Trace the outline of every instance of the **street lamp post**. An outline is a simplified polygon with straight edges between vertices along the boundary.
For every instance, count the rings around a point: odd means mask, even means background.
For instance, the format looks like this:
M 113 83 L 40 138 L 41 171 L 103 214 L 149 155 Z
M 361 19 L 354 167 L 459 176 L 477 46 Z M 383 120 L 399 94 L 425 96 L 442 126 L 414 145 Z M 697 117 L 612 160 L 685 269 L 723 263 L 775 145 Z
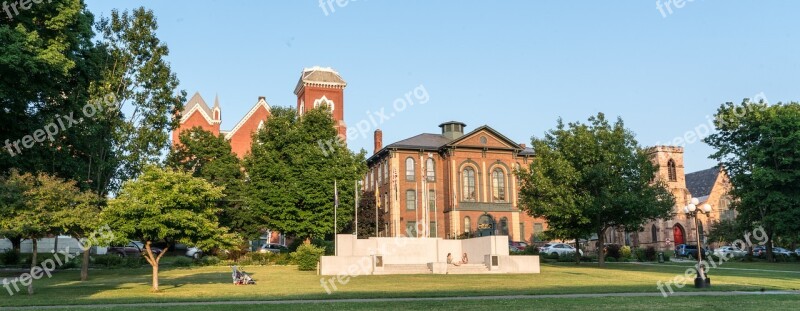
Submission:
M 710 215 L 711 210 L 712 208 L 710 204 L 705 204 L 699 209 L 697 205 L 701 202 L 696 198 L 692 198 L 687 206 L 685 206 L 683 210 L 687 218 L 694 218 L 695 224 L 695 229 L 697 237 L 697 243 L 698 273 L 695 279 L 695 287 L 700 288 L 711 287 L 710 281 L 705 272 L 705 268 L 702 262 L 703 251 L 700 237 L 700 233 L 698 221 L 698 213 L 703 214 Z

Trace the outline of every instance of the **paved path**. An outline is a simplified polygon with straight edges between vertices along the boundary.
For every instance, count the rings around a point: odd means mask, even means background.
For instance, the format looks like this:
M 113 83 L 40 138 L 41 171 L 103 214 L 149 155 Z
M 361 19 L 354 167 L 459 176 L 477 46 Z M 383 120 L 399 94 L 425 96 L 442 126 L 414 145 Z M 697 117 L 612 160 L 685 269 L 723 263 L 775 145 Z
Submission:
M 17 307 L 0 307 L 0 311 L 11 310 L 47 310 L 67 308 L 77 309 L 82 308 L 89 309 L 127 307 L 146 308 L 188 306 L 200 306 L 217 305 L 221 306 L 250 305 L 274 305 L 297 304 L 342 303 L 398 302 L 421 301 L 462 301 L 485 300 L 532 299 L 588 298 L 607 297 L 662 297 L 660 292 L 654 293 L 612 293 L 590 294 L 566 294 L 544 295 L 526 295 L 492 296 L 446 297 L 414 298 L 375 298 L 365 299 L 291 300 L 253 301 L 227 301 L 193 302 L 147 303 L 125 304 L 70 305 Z M 770 291 L 756 292 L 734 291 L 706 291 L 702 292 L 676 292 L 669 296 L 745 296 L 768 295 L 800 295 L 800 291 Z
M 714 270 L 732 270 L 745 271 L 768 272 L 793 273 L 800 274 L 800 271 L 789 271 L 783 270 L 763 269 L 739 268 L 721 267 L 709 267 L 709 271 Z M 678 267 L 682 268 L 691 266 L 686 266 L 671 264 L 641 263 L 643 262 L 624 262 L 622 263 L 610 263 L 613 264 L 621 264 L 644 265 L 656 266 L 671 267 Z M 696 262 L 683 261 L 685 262 L 672 261 L 675 263 L 694 263 Z

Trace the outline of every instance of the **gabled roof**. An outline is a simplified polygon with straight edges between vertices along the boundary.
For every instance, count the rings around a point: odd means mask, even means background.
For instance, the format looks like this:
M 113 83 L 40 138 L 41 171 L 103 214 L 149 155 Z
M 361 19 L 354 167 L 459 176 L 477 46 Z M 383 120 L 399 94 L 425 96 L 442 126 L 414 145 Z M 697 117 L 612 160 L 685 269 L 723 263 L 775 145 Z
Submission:
M 306 85 L 324 86 L 344 88 L 347 84 L 338 72 L 329 67 L 322 67 L 317 66 L 310 68 L 305 68 L 302 73 L 295 90 L 295 94 L 299 94 L 301 89 Z
M 707 197 L 712 191 L 721 170 L 719 167 L 713 167 L 711 168 L 691 173 L 685 175 L 686 186 L 692 196 L 698 198 Z
M 213 123 L 213 114 L 212 110 L 206 103 L 198 91 L 187 101 L 184 109 L 181 113 L 181 122 L 184 122 L 186 120 L 196 111 L 200 112 L 203 116 L 209 123 Z
M 483 125 L 475 129 L 470 132 L 465 134 L 458 138 L 449 142 L 447 145 L 449 146 L 453 146 L 479 132 L 485 130 L 498 137 L 502 141 L 511 146 L 511 149 L 522 150 L 522 148 L 514 141 L 510 139 L 494 129 L 487 125 Z
M 225 138 L 230 140 L 234 135 L 253 115 L 257 111 L 259 107 L 263 107 L 269 112 L 271 111 L 271 107 L 267 102 L 264 97 L 260 97 L 257 103 L 251 109 L 237 124 L 234 128 L 225 135 Z

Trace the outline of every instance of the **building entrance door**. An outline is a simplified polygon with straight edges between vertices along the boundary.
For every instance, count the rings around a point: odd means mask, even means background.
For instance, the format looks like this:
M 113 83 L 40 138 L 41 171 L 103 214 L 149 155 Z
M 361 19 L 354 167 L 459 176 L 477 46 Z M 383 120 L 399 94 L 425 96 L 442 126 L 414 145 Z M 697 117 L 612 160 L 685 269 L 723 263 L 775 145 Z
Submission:
M 495 234 L 495 221 L 489 214 L 485 214 L 479 217 L 478 224 L 478 236 L 489 236 Z
M 675 245 L 684 244 L 685 241 L 684 236 L 684 232 L 681 226 L 676 224 L 673 228 L 673 235 L 674 243 Z

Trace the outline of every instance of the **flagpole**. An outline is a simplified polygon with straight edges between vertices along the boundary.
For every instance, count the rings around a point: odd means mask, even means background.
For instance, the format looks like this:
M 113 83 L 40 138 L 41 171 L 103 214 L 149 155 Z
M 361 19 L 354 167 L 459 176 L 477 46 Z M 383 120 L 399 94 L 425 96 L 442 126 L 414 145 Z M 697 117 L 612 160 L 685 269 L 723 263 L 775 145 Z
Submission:
M 335 179 L 334 186 L 334 194 L 335 198 L 334 201 L 334 237 L 335 255 L 338 256 L 338 247 L 336 247 L 336 240 L 337 240 L 336 236 L 338 231 L 337 220 L 338 198 L 338 193 L 337 182 Z
M 355 187 L 354 194 L 355 200 L 354 204 L 355 214 L 355 223 L 354 234 L 357 240 L 358 238 L 358 194 L 359 186 L 358 188 L 359 181 L 355 181 Z
M 379 236 L 378 217 L 379 210 L 380 204 L 379 191 L 377 181 L 374 181 L 375 206 L 375 235 L 377 237 Z

